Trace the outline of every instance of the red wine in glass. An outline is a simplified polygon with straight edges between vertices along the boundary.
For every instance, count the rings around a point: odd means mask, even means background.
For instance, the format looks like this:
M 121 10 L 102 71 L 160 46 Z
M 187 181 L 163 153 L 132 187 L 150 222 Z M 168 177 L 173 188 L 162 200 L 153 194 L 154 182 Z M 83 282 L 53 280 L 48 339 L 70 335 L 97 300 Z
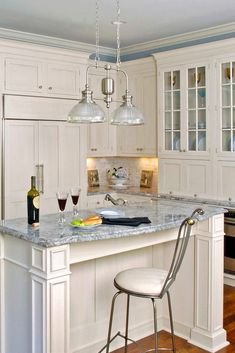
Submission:
M 58 199 L 58 202 L 60 211 L 64 211 L 65 209 L 66 204 L 67 200 L 68 199 Z
M 64 212 L 66 205 L 68 196 L 68 192 L 64 191 L 59 191 L 56 193 L 59 207 L 60 213 L 59 220 L 59 224 L 61 224 L 65 223 L 65 219 Z
M 79 199 L 79 195 L 71 195 L 72 199 L 73 205 L 77 205 Z
M 73 216 L 75 219 L 78 215 L 78 211 L 77 206 L 81 190 L 82 189 L 78 187 L 74 187 L 70 190 L 73 206 Z

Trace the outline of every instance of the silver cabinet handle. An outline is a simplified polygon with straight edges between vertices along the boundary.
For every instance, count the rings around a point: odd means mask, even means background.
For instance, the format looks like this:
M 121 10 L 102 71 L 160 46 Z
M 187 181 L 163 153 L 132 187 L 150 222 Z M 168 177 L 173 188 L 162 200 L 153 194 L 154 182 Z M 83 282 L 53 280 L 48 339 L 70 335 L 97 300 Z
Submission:
M 44 192 L 44 165 L 42 164 L 38 164 L 40 165 L 36 165 L 37 177 L 37 187 L 40 194 L 43 194 Z

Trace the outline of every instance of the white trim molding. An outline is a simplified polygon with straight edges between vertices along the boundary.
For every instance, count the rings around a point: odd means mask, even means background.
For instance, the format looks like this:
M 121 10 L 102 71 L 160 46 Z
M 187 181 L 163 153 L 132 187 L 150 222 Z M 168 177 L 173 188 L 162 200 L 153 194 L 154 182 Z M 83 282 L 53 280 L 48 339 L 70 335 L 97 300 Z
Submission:
M 147 42 L 129 46 L 122 48 L 122 55 L 135 54 L 139 52 L 147 51 L 168 46 L 176 45 L 176 44 L 199 40 L 215 36 L 222 35 L 235 32 L 235 22 L 230 23 L 213 27 L 207 29 L 199 30 L 182 34 L 170 36 L 165 38 L 160 39 Z
M 175 35 L 160 39 L 138 44 L 128 46 L 121 48 L 121 56 L 125 55 L 134 54 L 147 51 L 188 42 L 229 34 L 235 32 L 235 22 L 225 24 L 182 34 Z M 2 39 L 21 42 L 65 49 L 91 54 L 95 52 L 95 45 L 87 43 L 65 39 L 24 32 L 4 28 L 0 28 L 0 38 Z M 102 46 L 100 48 L 100 54 L 115 57 L 116 55 L 116 49 Z
M 72 50 L 90 54 L 95 52 L 95 45 L 82 42 L 75 41 L 59 38 L 48 36 L 41 35 L 19 31 L 4 28 L 0 28 L 0 38 L 2 39 L 11 40 L 28 43 L 42 45 L 46 46 Z M 117 50 L 110 48 L 100 46 L 100 53 L 104 55 L 109 55 L 114 56 Z

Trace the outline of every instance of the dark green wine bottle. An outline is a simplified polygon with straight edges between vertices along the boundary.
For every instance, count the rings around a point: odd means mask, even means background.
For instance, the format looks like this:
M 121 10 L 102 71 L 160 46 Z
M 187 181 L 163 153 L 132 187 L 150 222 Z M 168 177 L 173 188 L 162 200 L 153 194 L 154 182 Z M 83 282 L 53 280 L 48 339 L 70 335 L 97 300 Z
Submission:
M 35 176 L 31 176 L 31 189 L 28 191 L 27 196 L 27 200 L 28 220 L 28 224 L 40 223 L 39 222 L 39 193 L 36 189 L 36 178 Z

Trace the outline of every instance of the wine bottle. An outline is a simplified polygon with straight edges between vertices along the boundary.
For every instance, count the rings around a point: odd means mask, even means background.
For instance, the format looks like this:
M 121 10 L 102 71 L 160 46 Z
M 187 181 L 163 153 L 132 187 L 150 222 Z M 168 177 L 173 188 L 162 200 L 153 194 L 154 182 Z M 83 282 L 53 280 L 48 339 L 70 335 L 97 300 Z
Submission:
M 35 176 L 31 176 L 31 189 L 28 191 L 27 196 L 27 200 L 28 220 L 28 224 L 40 223 L 39 222 L 39 193 L 36 189 L 36 178 Z

